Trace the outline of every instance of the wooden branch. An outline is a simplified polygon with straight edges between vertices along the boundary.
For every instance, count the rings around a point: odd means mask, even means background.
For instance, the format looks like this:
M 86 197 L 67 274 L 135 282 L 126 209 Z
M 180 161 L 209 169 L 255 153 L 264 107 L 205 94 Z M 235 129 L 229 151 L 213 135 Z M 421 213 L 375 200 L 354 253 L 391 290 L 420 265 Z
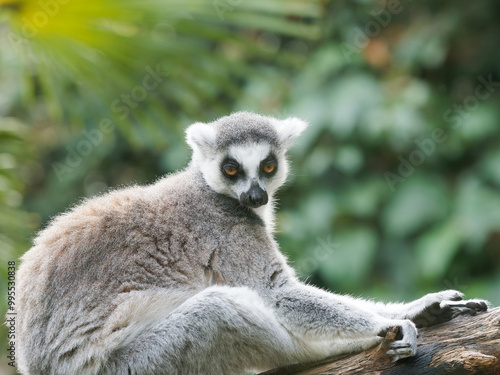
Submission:
M 392 363 L 390 359 L 385 353 L 384 347 L 396 337 L 397 329 L 389 332 L 384 340 L 379 346 L 358 354 L 345 355 L 331 358 L 316 363 L 295 365 L 268 371 L 260 375 L 325 375 L 329 374 L 408 375 L 429 375 L 464 374 L 487 375 L 500 374 L 500 306 L 483 313 L 479 313 L 475 316 L 460 316 L 448 322 L 419 330 L 418 351 L 415 357 Z

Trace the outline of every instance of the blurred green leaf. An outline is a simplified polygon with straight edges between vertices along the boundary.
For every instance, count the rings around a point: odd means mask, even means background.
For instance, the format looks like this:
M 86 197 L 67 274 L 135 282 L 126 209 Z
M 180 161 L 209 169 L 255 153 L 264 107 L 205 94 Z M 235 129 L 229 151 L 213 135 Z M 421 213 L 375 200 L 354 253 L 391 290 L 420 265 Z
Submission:
M 494 109 L 490 107 L 483 105 L 479 99 L 469 95 L 474 106 L 471 106 L 471 110 L 467 110 L 466 108 L 461 112 L 463 120 L 456 131 L 463 137 L 470 141 L 483 139 L 496 133 L 498 129 L 498 119 Z M 470 101 L 466 101 L 469 105 Z
M 370 218 L 376 215 L 377 211 L 386 192 L 387 188 L 386 184 L 382 181 L 377 177 L 366 179 L 348 186 L 339 200 L 342 209 L 351 215 Z
M 380 88 L 376 81 L 372 77 L 360 74 L 349 78 L 340 78 L 332 87 L 330 95 L 327 99 L 330 104 L 329 110 L 331 129 L 332 133 L 342 139 L 346 138 L 352 134 L 363 112 L 368 110 L 377 104 L 380 100 Z
M 330 230 L 332 219 L 336 212 L 336 201 L 334 196 L 326 191 L 318 191 L 303 202 L 302 207 L 302 219 L 307 226 L 309 233 L 320 233 Z
M 360 170 L 364 163 L 362 151 L 358 148 L 352 145 L 346 145 L 339 147 L 336 153 L 335 162 L 334 162 L 337 167 L 340 170 L 348 174 L 354 173 Z
M 492 180 L 496 183 L 499 188 L 500 186 L 500 144 L 499 144 L 484 155 L 483 159 L 480 162 L 480 168 L 484 177 L 488 180 Z
M 30 105 L 36 100 L 43 100 L 49 118 L 58 122 L 82 123 L 87 116 L 88 108 L 98 109 L 97 116 L 111 116 L 120 130 L 132 142 L 164 146 L 164 141 L 154 136 L 155 126 L 148 133 L 141 130 L 148 125 L 147 118 L 153 116 L 173 119 L 180 108 L 187 115 L 200 120 L 200 109 L 210 114 L 217 109 L 227 108 L 221 97 L 238 95 L 241 87 L 234 83 L 248 76 L 256 68 L 245 62 L 254 59 L 272 59 L 287 67 L 294 64 L 297 54 L 290 50 L 282 50 L 276 60 L 276 53 L 280 48 L 279 38 L 284 35 L 316 40 L 319 31 L 317 21 L 322 11 L 320 1 L 312 0 L 238 2 L 189 0 L 185 1 L 89 0 L 85 1 L 77 0 L 62 4 L 56 3 L 48 15 L 42 3 L 35 0 L 14 0 L 0 9 L 3 13 L 3 27 L 7 32 L 0 35 L 0 48 L 5 54 L 6 75 L 19 75 L 23 78 L 17 88 Z M 80 103 L 75 107 L 66 98 L 72 94 Z M 276 46 L 269 45 L 265 35 L 277 42 Z M 95 106 L 94 97 L 98 97 L 101 105 Z M 186 56 L 196 57 L 189 61 Z
M 391 196 L 382 216 L 382 222 L 386 233 L 391 236 L 406 236 L 413 233 L 427 224 L 433 223 L 444 217 L 449 208 L 449 198 L 445 187 L 438 177 L 433 178 L 417 173 L 406 179 Z
M 419 239 L 415 245 L 415 252 L 417 259 L 417 266 L 424 278 L 435 280 L 444 277 L 445 273 L 463 240 L 463 234 L 459 225 L 453 221 L 453 219 L 436 226 L 427 232 Z
M 372 261 L 375 255 L 377 241 L 377 237 L 372 229 L 361 227 L 350 229 L 346 229 L 338 232 L 332 236 L 331 243 L 335 244 L 328 252 L 325 248 L 324 258 L 323 256 L 318 263 L 318 270 L 321 276 L 332 285 L 336 285 L 340 284 L 345 286 L 354 285 L 366 279 L 368 272 L 372 265 Z
M 461 181 L 458 189 L 456 210 L 455 214 L 461 225 L 461 232 L 470 248 L 475 251 L 479 251 L 484 244 L 488 237 L 489 233 L 499 231 L 500 229 L 500 196 L 497 189 L 492 189 L 482 184 L 481 180 L 473 176 L 468 176 Z

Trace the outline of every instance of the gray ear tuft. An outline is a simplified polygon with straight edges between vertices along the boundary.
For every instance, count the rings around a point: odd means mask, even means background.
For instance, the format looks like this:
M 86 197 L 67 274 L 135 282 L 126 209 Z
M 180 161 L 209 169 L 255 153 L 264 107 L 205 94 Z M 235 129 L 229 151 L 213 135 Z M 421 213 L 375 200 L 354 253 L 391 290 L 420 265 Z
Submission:
M 288 148 L 292 145 L 294 140 L 305 130 L 307 126 L 307 122 L 295 117 L 291 117 L 283 120 L 277 120 L 273 123 L 278 134 L 279 140 L 283 147 Z
M 216 132 L 213 126 L 203 123 L 198 122 L 191 125 L 186 129 L 186 140 L 188 144 L 194 152 L 199 152 L 204 155 L 206 155 L 215 148 L 215 142 Z

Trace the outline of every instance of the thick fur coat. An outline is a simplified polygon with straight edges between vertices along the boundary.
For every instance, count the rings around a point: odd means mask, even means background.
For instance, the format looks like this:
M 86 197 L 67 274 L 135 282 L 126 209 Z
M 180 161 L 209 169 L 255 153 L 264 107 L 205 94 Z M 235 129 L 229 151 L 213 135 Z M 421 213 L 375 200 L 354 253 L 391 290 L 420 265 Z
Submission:
M 432 323 L 452 307 L 464 309 L 459 292 L 447 291 L 428 295 L 412 303 L 386 305 L 330 293 L 298 282 L 272 236 L 272 207 L 249 208 L 241 204 L 235 189 L 246 189 L 245 176 L 252 176 L 252 191 L 261 198 L 268 193 L 271 205 L 273 192 L 286 179 L 285 151 L 305 125 L 296 119 L 280 120 L 248 113 L 239 113 L 218 120 L 211 124 L 194 124 L 188 130 L 188 142 L 194 150 L 193 160 L 186 170 L 163 178 L 150 186 L 136 186 L 111 192 L 84 202 L 56 218 L 37 237 L 32 248 L 24 255 L 17 275 L 18 291 L 17 355 L 20 373 L 27 375 L 150 375 L 241 374 L 250 369 L 264 370 L 273 367 L 345 352 L 363 350 L 381 341 L 379 335 L 392 326 L 399 326 L 403 335 L 388 352 L 395 360 L 415 354 L 417 330 L 411 319 Z M 238 159 L 242 177 L 238 183 L 231 183 L 222 175 L 220 164 L 229 157 Z M 260 154 L 253 155 L 248 150 L 256 150 L 273 163 L 268 177 L 251 170 L 244 159 L 255 159 L 252 169 L 261 168 Z M 483 301 L 476 301 L 468 308 L 485 309 Z

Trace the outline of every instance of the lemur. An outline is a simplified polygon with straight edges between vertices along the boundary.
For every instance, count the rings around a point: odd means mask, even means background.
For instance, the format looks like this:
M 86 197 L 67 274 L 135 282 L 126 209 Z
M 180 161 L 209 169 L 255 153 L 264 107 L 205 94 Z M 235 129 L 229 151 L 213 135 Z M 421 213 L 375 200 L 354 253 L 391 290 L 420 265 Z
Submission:
M 361 351 L 376 345 L 389 327 L 399 327 L 401 337 L 392 343 L 386 353 L 394 360 L 415 356 L 417 347 L 417 326 L 448 319 L 459 313 L 472 313 L 488 309 L 484 300 L 463 301 L 461 292 L 449 290 L 429 294 L 413 302 L 384 304 L 332 293 L 299 281 L 273 238 L 275 192 L 285 181 L 289 169 L 286 154 L 293 141 L 306 127 L 306 123 L 296 118 L 279 119 L 246 112 L 238 112 L 209 123 L 195 123 L 186 129 L 187 142 L 192 150 L 192 159 L 185 170 L 164 177 L 150 185 L 124 188 L 87 200 L 54 219 L 34 240 L 34 246 L 24 255 L 18 272 L 17 341 L 18 368 L 23 375 L 150 375 L 243 374 L 247 371 L 260 371 L 293 363 L 317 360 L 337 354 Z

